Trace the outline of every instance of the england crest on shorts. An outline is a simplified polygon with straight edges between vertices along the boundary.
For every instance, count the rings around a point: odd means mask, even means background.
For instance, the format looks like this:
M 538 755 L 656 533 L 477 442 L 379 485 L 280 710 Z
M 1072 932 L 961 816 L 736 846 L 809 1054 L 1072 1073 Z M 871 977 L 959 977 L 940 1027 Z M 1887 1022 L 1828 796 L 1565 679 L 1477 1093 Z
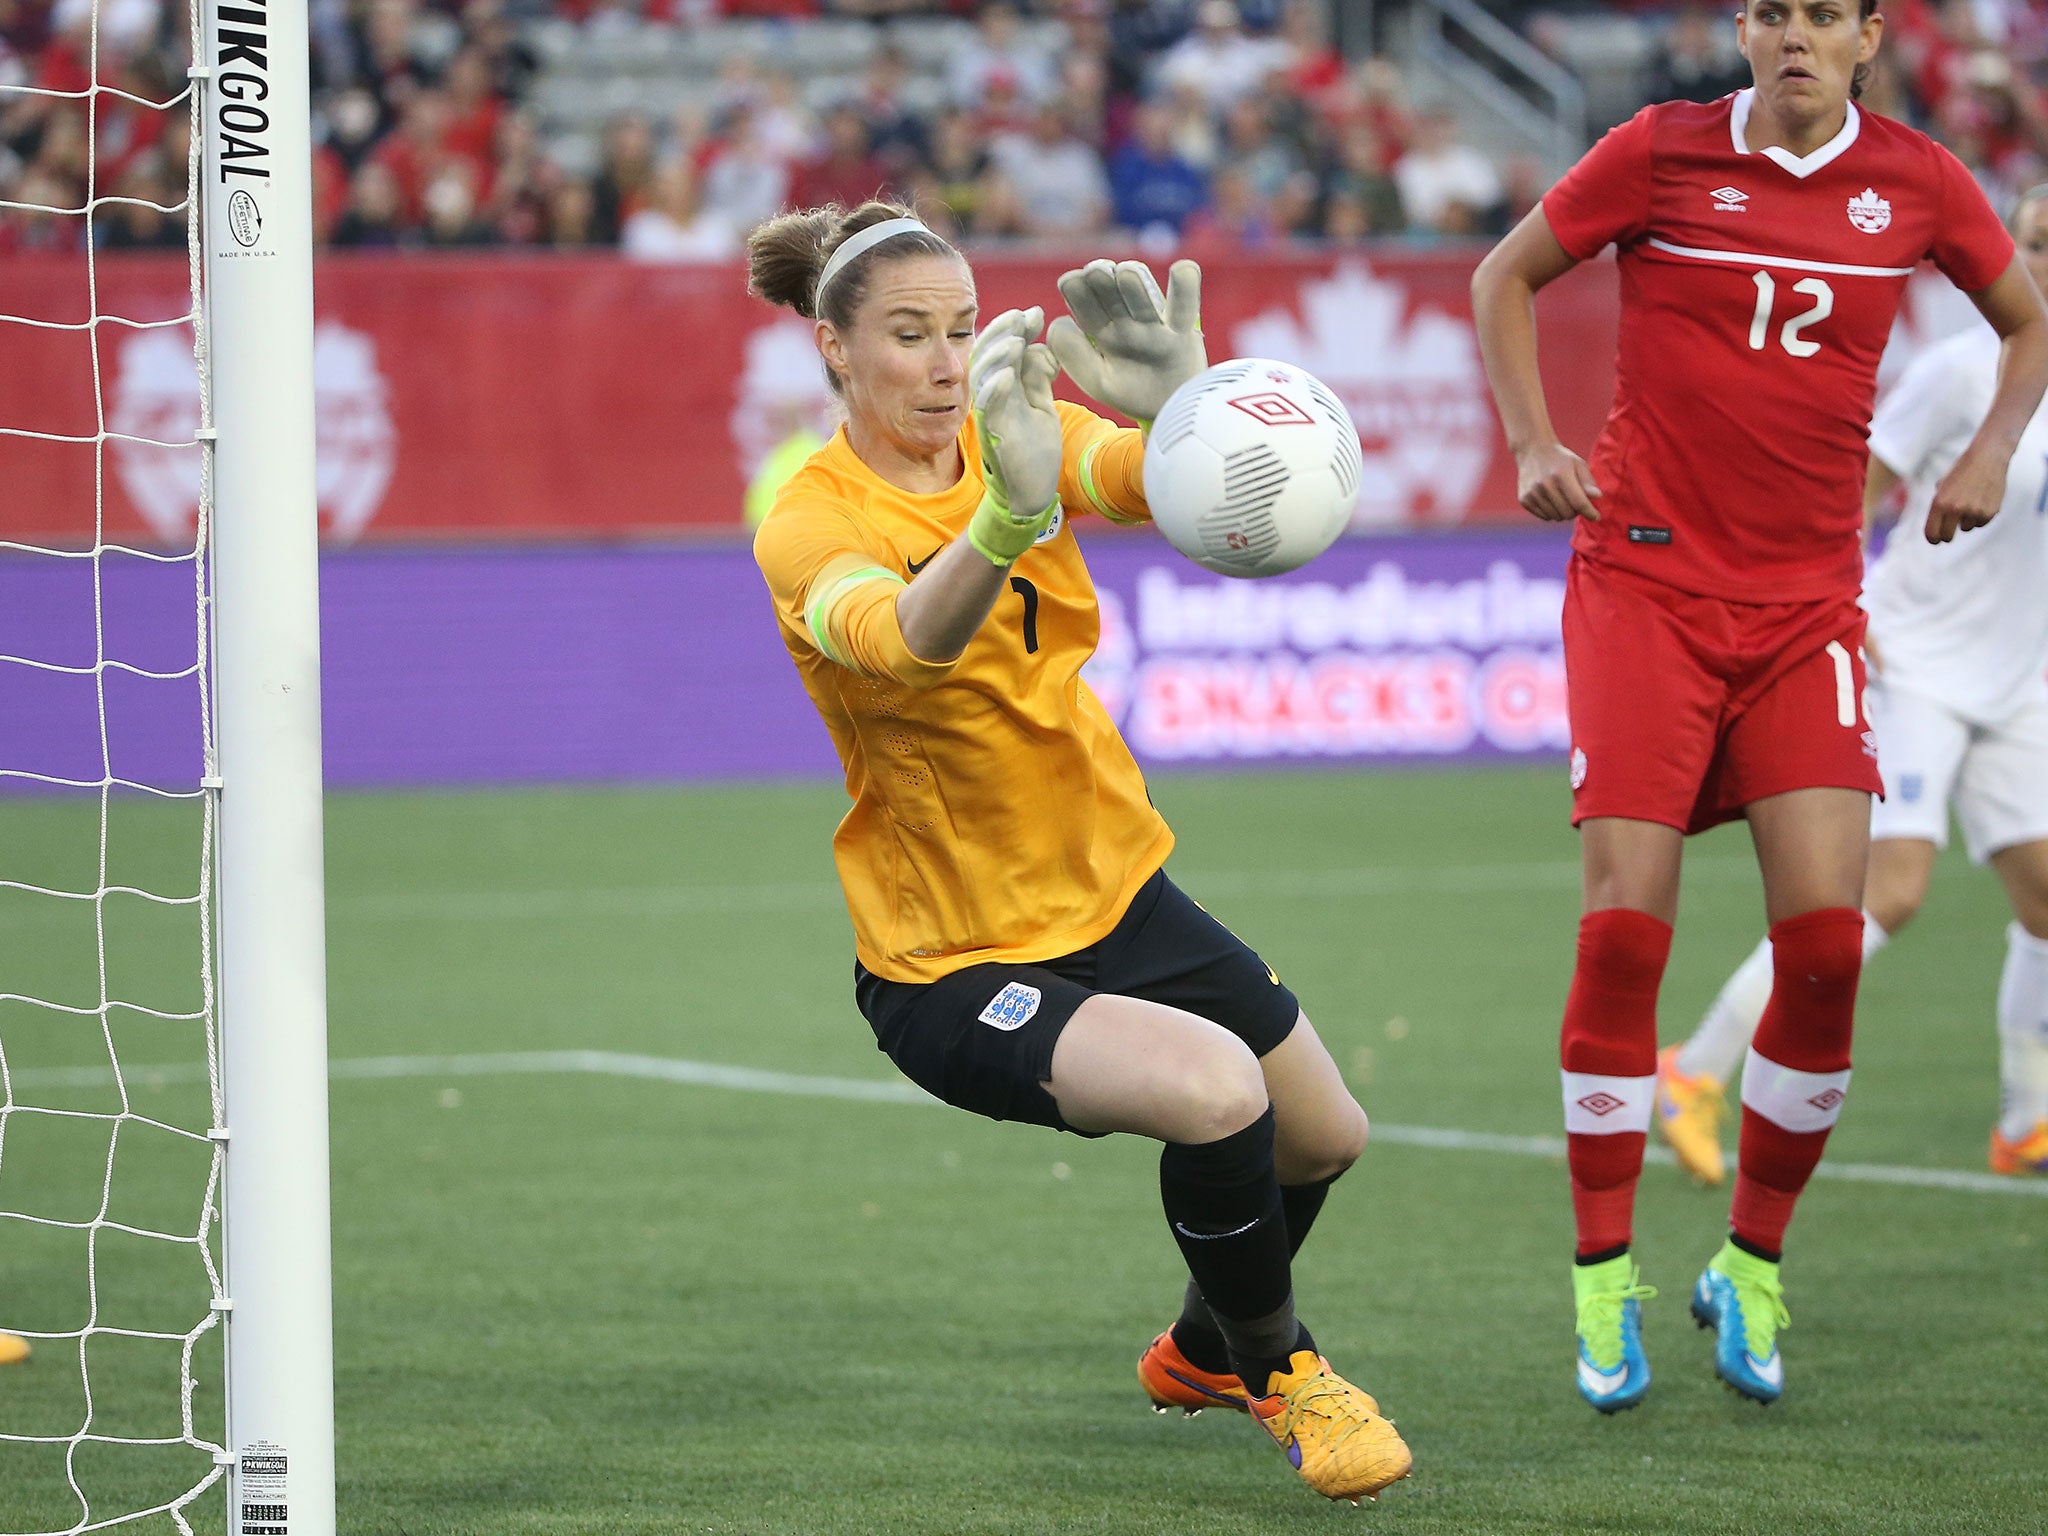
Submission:
M 978 1016 L 980 1021 L 1002 1031 L 1014 1031 L 1035 1016 L 1042 1002 L 1042 992 L 1038 988 L 1018 982 L 1010 982 L 995 996 Z
M 1862 194 L 1849 199 L 1847 206 L 1848 218 L 1855 228 L 1867 234 L 1880 233 L 1888 227 L 1892 218 L 1891 206 L 1888 200 L 1880 196 L 1872 189 L 1866 188 Z

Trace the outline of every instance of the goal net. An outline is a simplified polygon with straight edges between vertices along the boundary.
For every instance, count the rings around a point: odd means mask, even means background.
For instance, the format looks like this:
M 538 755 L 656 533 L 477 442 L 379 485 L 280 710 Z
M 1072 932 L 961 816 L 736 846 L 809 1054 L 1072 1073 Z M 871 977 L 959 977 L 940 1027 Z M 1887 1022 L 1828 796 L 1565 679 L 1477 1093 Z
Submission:
M 195 8 L 175 70 L 133 69 L 100 4 L 61 6 L 53 60 L 0 74 L 0 121 L 48 152 L 26 166 L 0 166 L 0 1534 L 23 1536 L 108 1529 L 318 1536 L 331 1531 L 331 1367 L 326 1362 L 324 1008 L 316 953 L 312 991 L 279 1006 L 270 973 L 281 965 L 307 969 L 307 933 L 319 941 L 317 643 L 280 642 L 273 621 L 223 617 L 238 605 L 222 574 L 236 475 L 249 481 L 249 440 L 303 437 L 305 494 L 274 478 L 269 519 L 304 502 L 303 551 L 285 548 L 283 623 L 301 641 L 316 625 L 311 602 L 310 358 L 300 390 L 292 342 L 301 318 L 310 338 L 309 253 L 291 248 L 290 197 L 305 191 L 303 129 L 242 138 L 271 155 L 259 187 L 282 212 L 267 243 L 247 192 L 240 207 L 209 191 L 222 139 L 218 32 L 240 17 L 241 123 L 304 118 L 304 18 L 270 27 L 262 0 Z M 291 691 L 245 659 L 260 645 L 279 650 L 309 745 L 312 843 L 310 911 L 305 871 L 279 883 L 256 835 L 233 827 L 222 747 L 245 742 L 248 804 L 277 813 L 277 778 L 251 749 L 267 736 L 249 700 L 267 689 Z M 303 317 L 275 307 L 286 385 L 212 357 L 249 335 L 249 285 L 207 242 L 273 260 L 270 292 L 307 288 Z M 120 502 L 138 464 L 157 484 L 183 487 L 184 532 L 144 529 Z M 246 1238 L 239 1268 L 233 1230 L 262 1231 L 296 1179 L 303 1213 L 275 1223 L 277 1240 L 295 1245 L 296 1277 Z M 113 258 L 120 225 L 184 228 L 184 275 L 175 255 Z M 214 399 L 269 388 L 282 398 L 282 425 L 231 417 L 217 429 Z M 272 1074 L 304 1131 L 283 1137 L 234 1072 Z M 124 364 L 173 358 L 173 388 L 117 393 Z M 305 864 L 307 747 L 275 753 L 296 776 L 299 863 Z M 273 533 L 243 534 L 240 585 L 252 586 L 251 560 L 275 562 Z M 125 172 L 134 143 L 161 146 L 154 186 Z M 281 1068 L 265 1034 L 289 1034 L 296 1064 Z M 281 940 L 260 911 L 266 900 L 291 908 Z M 75 145 L 79 175 L 49 145 Z

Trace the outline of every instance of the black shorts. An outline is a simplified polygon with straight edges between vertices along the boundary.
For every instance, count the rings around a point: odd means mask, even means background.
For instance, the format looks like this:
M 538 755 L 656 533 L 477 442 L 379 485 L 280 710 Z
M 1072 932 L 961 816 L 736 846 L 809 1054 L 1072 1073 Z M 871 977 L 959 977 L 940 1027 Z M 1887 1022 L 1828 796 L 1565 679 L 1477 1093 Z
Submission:
M 1058 1035 L 1082 1003 L 1097 993 L 1131 996 L 1179 1008 L 1227 1028 L 1261 1057 L 1287 1039 L 1301 1013 L 1297 999 L 1258 955 L 1172 883 L 1162 869 L 1140 888 L 1114 929 L 1096 944 L 1070 954 L 1029 964 L 984 964 L 967 968 L 927 984 L 893 982 L 855 965 L 857 1004 L 875 1032 L 878 1046 L 906 1076 L 946 1103 L 998 1120 L 1020 1120 L 1070 1131 L 1046 1087 Z

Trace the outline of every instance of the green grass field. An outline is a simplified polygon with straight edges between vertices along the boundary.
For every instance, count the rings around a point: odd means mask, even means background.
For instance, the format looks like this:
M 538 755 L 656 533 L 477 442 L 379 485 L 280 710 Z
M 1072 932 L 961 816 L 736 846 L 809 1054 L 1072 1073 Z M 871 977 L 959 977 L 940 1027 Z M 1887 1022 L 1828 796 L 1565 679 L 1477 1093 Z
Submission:
M 1365 1511 L 1324 1504 L 1241 1419 L 1147 1413 L 1130 1365 L 1177 1302 L 1178 1258 L 1157 1211 L 1154 1149 L 987 1123 L 932 1105 L 756 1091 L 594 1071 L 464 1071 L 417 1058 L 585 1050 L 880 1083 L 894 1076 L 851 1003 L 849 934 L 828 861 L 837 787 L 336 796 L 329 815 L 331 1050 L 337 1061 L 406 1057 L 385 1076 L 339 1075 L 332 1088 L 340 1524 L 352 1536 L 512 1536 L 516 1533 L 868 1533 L 1497 1532 L 2029 1532 L 2048 1525 L 2048 1315 L 2042 1281 L 2048 1202 L 2022 1194 L 1817 1180 L 1791 1233 L 1787 1398 L 1764 1411 L 1719 1388 L 1684 1294 L 1721 1234 L 1726 1198 L 1648 1168 L 1637 1223 L 1655 1387 L 1644 1408 L 1606 1421 L 1580 1403 L 1571 1376 L 1566 1183 L 1561 1158 L 1416 1145 L 1401 1127 L 1557 1137 L 1556 1033 L 1577 916 L 1575 853 L 1561 772 L 1160 777 L 1154 794 L 1181 836 L 1174 876 L 1262 951 L 1299 994 L 1384 1136 L 1337 1189 L 1296 1276 L 1303 1313 L 1338 1366 L 1371 1386 L 1416 1450 L 1416 1474 Z M 1926 914 L 1866 976 L 1854 1092 L 1830 1161 L 1980 1172 L 1996 1086 L 1992 1008 L 2005 918 L 1994 882 L 1953 852 L 1941 862 Z M 1685 1029 L 1759 932 L 1760 903 L 1743 833 L 1728 829 L 1695 841 L 1665 999 L 1666 1036 Z M 102 1198 L 108 1123 L 12 1115 L 0 1164 L 0 1209 L 89 1220 Z M 0 890 L 0 990 L 92 1004 L 99 985 L 90 907 Z M 96 1021 L 0 1002 L 0 1035 L 18 1104 L 107 1110 L 114 1089 L 55 1073 L 104 1060 Z M 0 1320 L 61 1330 L 87 1314 L 83 1233 L 0 1220 Z M 101 1322 L 182 1330 L 205 1308 L 196 1249 L 101 1234 Z M 192 912 L 110 899 L 107 965 L 115 992 L 172 1012 L 194 1005 Z M 131 1123 L 117 1160 L 112 1217 L 196 1231 L 203 1151 Z M 175 1348 L 100 1337 L 91 1358 L 96 1430 L 177 1434 Z M 47 803 L 0 803 L 0 879 L 94 884 L 95 818 Z M 190 891 L 196 835 L 180 810 L 120 806 L 109 845 L 110 879 Z M 0 1434 L 70 1434 L 85 1409 L 75 1346 L 0 1371 Z M 64 1530 L 77 1516 L 58 1447 L 0 1442 L 0 1531 Z M 175 1493 L 195 1453 L 88 1447 L 77 1461 L 97 1518 Z M 125 1064 L 196 1060 L 193 1027 L 138 1019 L 116 1028 Z M 143 1074 L 130 1085 L 136 1112 L 203 1129 L 203 1090 Z M 218 1353 L 200 1347 L 199 1426 L 219 1414 Z M 197 1529 L 221 1530 L 218 1497 L 194 1505 Z

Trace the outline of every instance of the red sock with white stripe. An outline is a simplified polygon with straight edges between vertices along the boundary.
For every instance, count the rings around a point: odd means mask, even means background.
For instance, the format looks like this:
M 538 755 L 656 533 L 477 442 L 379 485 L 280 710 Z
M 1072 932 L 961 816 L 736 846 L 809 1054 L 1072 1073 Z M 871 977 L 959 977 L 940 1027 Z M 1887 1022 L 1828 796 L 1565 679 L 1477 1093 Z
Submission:
M 1814 911 L 1772 926 L 1773 990 L 1746 1061 L 1742 1082 L 1743 1109 L 1731 1221 L 1733 1233 L 1752 1249 L 1765 1254 L 1778 1254 L 1796 1201 L 1819 1160 L 1848 1090 L 1854 1007 L 1863 951 L 1863 914 L 1847 907 Z
M 1671 944 L 1671 925 L 1640 911 L 1615 907 L 1586 915 L 1580 923 L 1576 967 L 1564 1014 L 1561 1058 L 1568 1155 L 1580 1258 L 1625 1248 L 1631 1239 L 1633 1204 L 1654 1097 L 1657 993 Z

